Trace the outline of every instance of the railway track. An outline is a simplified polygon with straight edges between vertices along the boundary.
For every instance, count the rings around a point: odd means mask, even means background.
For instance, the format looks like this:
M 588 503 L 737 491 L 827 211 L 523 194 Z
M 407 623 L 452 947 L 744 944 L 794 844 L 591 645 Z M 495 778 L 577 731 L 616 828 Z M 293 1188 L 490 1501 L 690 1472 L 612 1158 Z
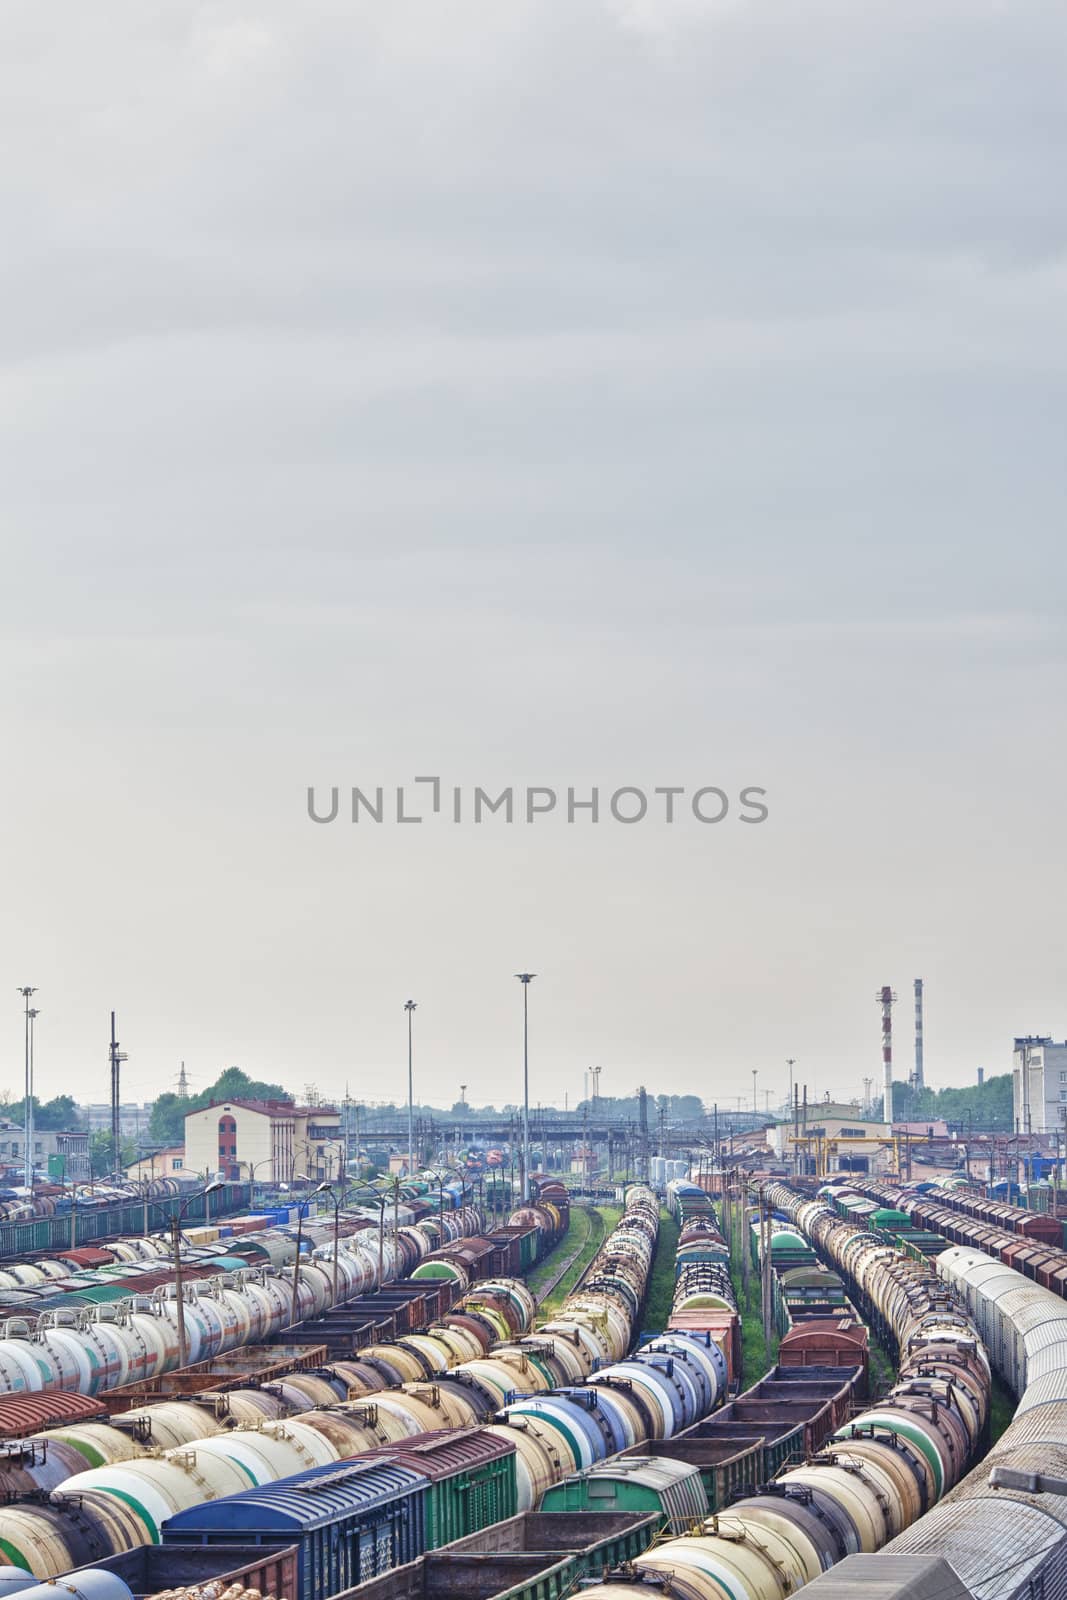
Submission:
M 552 1294 L 560 1282 L 589 1244 L 592 1243 L 593 1249 L 589 1262 L 574 1286 L 574 1291 L 579 1288 L 587 1273 L 605 1236 L 605 1220 L 599 1211 L 583 1204 L 582 1209 L 589 1215 L 590 1227 L 590 1234 L 565 1260 L 555 1274 L 541 1289 L 536 1298 L 538 1307 L 544 1303 Z

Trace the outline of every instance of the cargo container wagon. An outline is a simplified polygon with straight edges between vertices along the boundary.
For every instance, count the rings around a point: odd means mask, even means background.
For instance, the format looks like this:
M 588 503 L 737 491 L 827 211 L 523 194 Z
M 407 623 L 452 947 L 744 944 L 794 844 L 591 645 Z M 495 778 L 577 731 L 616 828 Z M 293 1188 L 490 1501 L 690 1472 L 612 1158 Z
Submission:
M 424 1557 L 413 1564 L 354 1589 L 336 1600 L 464 1600 L 556 1600 L 575 1591 L 583 1581 L 600 1578 L 603 1573 L 643 1552 L 654 1539 L 656 1518 L 648 1516 L 568 1513 L 548 1515 L 527 1513 Z
M 326 1471 L 316 1469 L 276 1484 L 263 1486 L 183 1511 L 166 1522 L 163 1532 L 165 1545 L 200 1544 L 293 1545 L 296 1549 L 296 1594 L 290 1600 L 324 1600 L 415 1559 L 425 1551 L 425 1513 L 428 1484 L 426 1477 L 389 1461 L 349 1462 Z

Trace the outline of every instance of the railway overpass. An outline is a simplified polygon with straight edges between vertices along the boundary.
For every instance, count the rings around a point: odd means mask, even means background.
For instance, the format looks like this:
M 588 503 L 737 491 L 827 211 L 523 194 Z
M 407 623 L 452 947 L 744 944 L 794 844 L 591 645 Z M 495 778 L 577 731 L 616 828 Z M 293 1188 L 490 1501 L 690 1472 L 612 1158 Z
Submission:
M 530 1142 L 540 1149 L 586 1144 L 608 1148 L 610 1165 L 614 1154 L 635 1158 L 655 1154 L 679 1157 L 708 1150 L 714 1147 L 715 1129 L 711 1123 L 642 1128 L 636 1120 L 596 1119 L 574 1113 L 548 1112 L 530 1108 Z M 463 1147 L 472 1143 L 488 1145 L 519 1145 L 522 1137 L 522 1114 L 462 1117 L 448 1112 L 432 1116 L 418 1115 L 414 1121 L 415 1144 L 419 1150 Z M 350 1147 L 406 1150 L 408 1139 L 407 1117 L 383 1118 L 369 1116 L 348 1129 Z M 720 1113 L 718 1121 L 719 1142 L 728 1147 L 731 1140 L 766 1125 L 765 1120 L 743 1112 Z

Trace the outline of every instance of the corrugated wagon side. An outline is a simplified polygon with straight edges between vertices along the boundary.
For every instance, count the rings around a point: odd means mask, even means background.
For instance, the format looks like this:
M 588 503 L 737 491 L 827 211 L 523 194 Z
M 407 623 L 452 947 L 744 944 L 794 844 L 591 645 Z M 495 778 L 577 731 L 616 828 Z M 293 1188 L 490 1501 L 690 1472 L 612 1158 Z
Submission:
M 427 1478 L 393 1462 L 378 1462 L 314 1468 L 282 1481 L 193 1507 L 169 1519 L 162 1527 L 163 1544 L 216 1544 L 234 1542 L 274 1545 L 292 1543 L 298 1548 L 296 1600 L 323 1600 L 416 1559 L 424 1552 Z

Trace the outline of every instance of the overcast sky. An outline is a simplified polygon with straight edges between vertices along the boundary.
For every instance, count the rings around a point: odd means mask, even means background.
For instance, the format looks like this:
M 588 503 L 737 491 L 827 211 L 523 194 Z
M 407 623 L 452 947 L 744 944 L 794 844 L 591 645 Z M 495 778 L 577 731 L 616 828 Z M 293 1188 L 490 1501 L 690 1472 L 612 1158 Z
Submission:
M 602 1064 L 602 1093 L 671 1089 L 730 1104 L 753 1083 L 782 1092 L 789 1055 L 813 1090 L 856 1093 L 881 1064 L 876 987 L 897 987 L 897 1061 L 911 1062 L 911 980 L 927 984 L 927 1077 L 941 1085 L 1008 1068 L 1014 1032 L 1067 1030 L 1064 946 L 1065 659 L 1066 11 L 1060 0 L 429 0 L 9 1 L 0 18 L 3 824 L 0 857 L 3 1082 L 22 1093 L 21 983 L 39 985 L 38 1092 L 106 1099 L 108 1010 L 118 1009 L 129 1099 L 174 1087 L 180 1059 L 199 1088 L 223 1067 L 373 1099 L 403 1094 L 406 998 L 415 997 L 417 1091 L 428 1100 L 515 1101 L 521 1089 L 521 991 L 512 974 L 530 968 L 532 1098 L 575 1102 L 587 1066 Z M 719 825 L 693 818 L 566 822 L 565 791 L 721 786 L 735 803 Z M 404 785 L 424 824 L 310 822 L 305 791 Z M 528 823 L 450 822 L 451 788 L 556 787 L 563 810 Z M 741 823 L 734 799 L 747 784 L 767 789 L 768 820 Z M 435 817 L 415 775 L 440 775 L 444 808 Z

